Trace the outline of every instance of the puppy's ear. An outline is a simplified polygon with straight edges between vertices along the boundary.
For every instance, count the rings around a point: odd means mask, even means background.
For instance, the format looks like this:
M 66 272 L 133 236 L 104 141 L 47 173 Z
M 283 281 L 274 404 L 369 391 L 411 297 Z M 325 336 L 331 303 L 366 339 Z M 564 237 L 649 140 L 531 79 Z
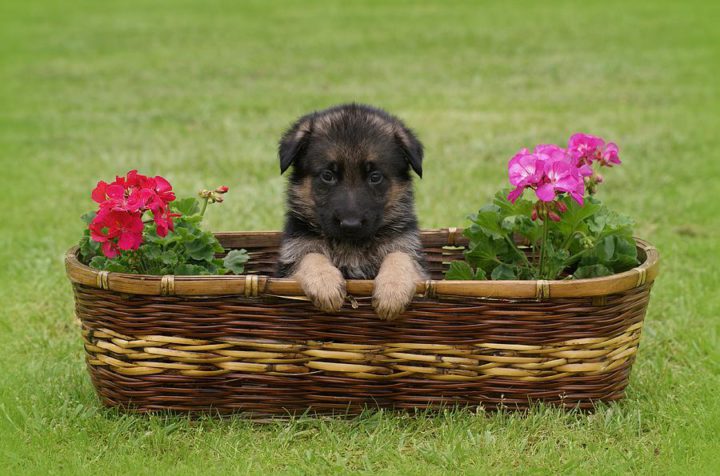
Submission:
M 395 133 L 395 140 L 400 146 L 414 172 L 422 179 L 423 147 L 421 143 L 412 131 L 405 126 L 401 126 Z
M 312 116 L 305 116 L 299 120 L 285 132 L 279 144 L 279 151 L 280 169 L 282 174 L 294 163 L 301 157 L 307 147 L 312 132 L 313 122 Z

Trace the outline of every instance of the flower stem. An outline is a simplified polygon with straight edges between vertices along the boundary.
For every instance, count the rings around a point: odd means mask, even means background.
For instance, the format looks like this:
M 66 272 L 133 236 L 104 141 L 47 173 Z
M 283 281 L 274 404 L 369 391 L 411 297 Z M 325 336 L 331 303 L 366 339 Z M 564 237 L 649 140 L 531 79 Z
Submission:
M 201 217 L 204 217 L 205 212 L 207 208 L 209 200 L 209 197 L 205 197 L 204 200 L 200 213 Z
M 548 216 L 547 211 L 543 211 L 543 217 L 542 215 L 543 225 L 543 234 L 541 243 L 540 256 L 539 271 L 539 275 L 541 279 L 546 279 L 544 271 L 545 264 L 546 246 L 548 239 L 549 226 L 548 221 L 549 220 Z
M 509 245 L 523 260 L 525 264 L 525 265 L 530 266 L 530 264 L 528 260 L 526 255 L 519 249 L 513 241 L 508 235 L 504 235 L 505 239 Z
M 566 263 L 566 267 L 573 265 L 575 261 L 587 252 L 594 248 L 587 248 L 583 250 L 570 257 L 565 261 Z

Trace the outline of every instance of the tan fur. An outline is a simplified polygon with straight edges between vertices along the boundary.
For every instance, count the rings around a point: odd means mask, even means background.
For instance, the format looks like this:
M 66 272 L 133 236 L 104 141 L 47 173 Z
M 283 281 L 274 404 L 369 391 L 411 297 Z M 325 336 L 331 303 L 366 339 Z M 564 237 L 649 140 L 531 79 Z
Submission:
M 306 177 L 301 184 L 291 187 L 289 190 L 291 197 L 292 210 L 298 215 L 314 223 L 316 216 L 315 211 L 316 205 L 312 193 L 312 181 L 311 177 Z
M 380 318 L 390 320 L 397 318 L 412 300 L 416 289 L 416 282 L 422 279 L 422 273 L 418 266 L 417 261 L 409 254 L 402 252 L 394 252 L 387 255 L 383 261 L 379 272 L 374 281 L 374 286 L 372 304 Z
M 401 199 L 408 194 L 409 189 L 411 188 L 411 184 L 405 184 L 394 181 L 393 180 L 388 191 L 387 200 L 385 206 L 385 213 L 391 213 L 393 208 L 402 208 L 397 205 L 401 203 Z M 408 209 L 403 209 L 400 211 L 406 213 Z
M 285 239 L 280 247 L 279 262 L 284 264 L 300 263 L 304 256 L 310 253 L 319 253 L 324 255 L 336 268 L 344 270 L 348 277 L 354 279 L 366 279 L 377 275 L 386 256 L 392 253 L 401 252 L 415 257 L 416 262 L 420 258 L 419 251 L 421 247 L 418 237 L 414 235 L 405 235 L 385 240 L 381 239 L 372 241 L 361 247 L 342 243 L 335 243 L 320 239 L 310 239 L 303 237 Z M 296 264 L 290 274 L 299 269 L 300 265 Z
M 342 307 L 346 294 L 346 284 L 341 272 L 336 268 L 324 254 L 318 253 L 309 253 L 304 256 L 297 267 L 292 277 L 298 281 L 306 294 L 317 308 L 325 312 L 336 312 Z

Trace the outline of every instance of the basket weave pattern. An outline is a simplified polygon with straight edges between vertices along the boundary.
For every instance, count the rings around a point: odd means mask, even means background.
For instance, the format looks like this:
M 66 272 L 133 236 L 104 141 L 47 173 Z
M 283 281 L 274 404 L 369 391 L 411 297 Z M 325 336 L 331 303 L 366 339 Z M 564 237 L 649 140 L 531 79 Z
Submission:
M 352 297 L 338 314 L 319 313 L 305 298 L 292 280 L 273 280 L 263 276 L 199 278 L 118 276 L 94 271 L 78 263 L 71 251 L 68 261 L 91 377 L 103 403 L 136 411 L 152 410 L 239 412 L 258 417 L 309 411 L 316 413 L 356 413 L 366 407 L 410 409 L 450 405 L 525 408 L 534 400 L 590 409 L 596 401 L 612 401 L 622 398 L 639 344 L 640 334 L 653 280 L 658 270 L 655 250 L 642 243 L 638 246 L 645 263 L 634 271 L 599 280 L 587 296 L 552 297 L 572 293 L 564 282 L 489 282 L 418 282 L 418 295 L 400 321 L 379 321 L 370 304 L 371 282 L 349 282 L 348 290 Z M 251 254 L 252 272 L 267 273 L 273 266 L 279 235 L 228 234 L 219 236 L 226 247 L 245 247 Z M 431 275 L 439 279 L 444 265 L 461 254 L 462 239 L 455 229 L 423 233 Z M 604 293 L 617 288 L 620 277 L 632 285 L 619 292 Z M 226 288 L 210 288 L 202 284 L 225 279 Z M 139 281 L 134 293 L 128 291 L 123 279 Z M 515 289 L 517 299 L 507 296 Z

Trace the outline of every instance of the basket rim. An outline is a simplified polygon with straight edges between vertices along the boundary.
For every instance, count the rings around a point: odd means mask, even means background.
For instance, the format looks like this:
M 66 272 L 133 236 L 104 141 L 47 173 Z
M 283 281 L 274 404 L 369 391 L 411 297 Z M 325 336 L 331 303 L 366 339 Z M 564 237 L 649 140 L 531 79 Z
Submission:
M 74 246 L 65 253 L 66 274 L 72 283 L 129 294 L 165 296 L 205 296 L 240 295 L 248 297 L 267 296 L 307 299 L 298 282 L 290 278 L 276 278 L 265 275 L 198 275 L 190 276 L 130 274 L 95 270 L 80 262 L 78 258 L 79 247 Z M 659 251 L 645 240 L 634 238 L 639 251 L 645 255 L 645 259 L 640 265 L 625 272 L 603 277 L 577 280 L 509 280 L 502 281 L 480 280 L 469 281 L 455 280 L 430 280 L 416 282 L 416 295 L 432 298 L 442 296 L 494 298 L 505 299 L 537 299 L 604 296 L 629 290 L 653 282 L 659 272 Z M 434 244 L 441 246 L 458 246 L 462 228 L 444 228 L 421 231 L 421 238 L 434 238 Z M 270 231 L 239 231 L 215 233 L 221 239 L 247 237 L 256 241 L 279 237 L 282 232 Z M 372 296 L 373 280 L 347 280 L 347 293 L 355 297 Z M 437 243 L 437 238 L 444 238 L 444 243 Z

